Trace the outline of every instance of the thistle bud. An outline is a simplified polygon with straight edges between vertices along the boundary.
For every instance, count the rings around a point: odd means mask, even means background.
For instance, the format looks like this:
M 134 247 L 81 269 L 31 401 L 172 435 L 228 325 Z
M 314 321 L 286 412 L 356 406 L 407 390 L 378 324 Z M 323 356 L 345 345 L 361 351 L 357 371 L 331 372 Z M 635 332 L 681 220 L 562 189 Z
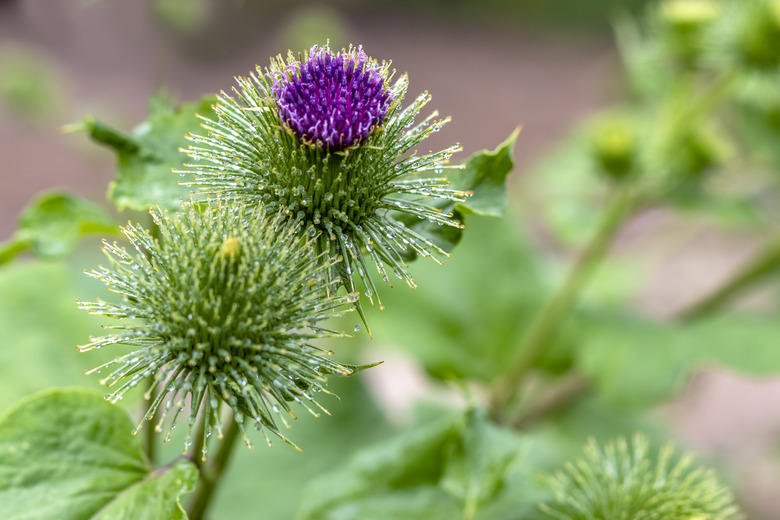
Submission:
M 630 444 L 622 437 L 601 447 L 591 440 L 585 447 L 583 458 L 566 466 L 565 470 L 542 480 L 553 496 L 554 503 L 542 504 L 540 508 L 552 518 L 562 519 L 597 518 L 644 520 L 663 519 L 698 519 L 737 520 L 743 518 L 733 501 L 730 491 L 720 483 L 714 471 L 694 466 L 692 456 L 677 457 L 670 443 L 662 447 L 656 457 L 650 455 L 649 442 L 645 436 L 637 434 Z
M 660 5 L 660 12 L 662 20 L 668 24 L 682 30 L 705 26 L 711 23 L 716 19 L 720 12 L 717 2 L 710 0 L 667 0 Z
M 659 5 L 659 14 L 661 38 L 667 50 L 682 67 L 689 68 L 696 64 L 702 53 L 706 31 L 720 15 L 721 10 L 719 5 L 713 0 L 668 0 Z
M 611 116 L 596 121 L 592 128 L 590 137 L 593 154 L 602 171 L 614 179 L 621 179 L 628 175 L 635 167 L 637 148 L 637 138 L 635 128 L 627 118 L 616 116 Z
M 696 128 L 690 129 L 677 135 L 675 139 L 671 140 L 666 151 L 663 155 L 670 182 L 674 184 L 698 183 L 708 170 L 720 164 L 730 155 L 729 145 L 713 128 L 703 126 Z
M 279 216 L 268 216 L 263 209 L 209 202 L 203 209 L 191 204 L 173 216 L 159 210 L 151 211 L 160 236 L 159 240 L 139 226 L 129 225 L 123 230 L 134 252 L 113 244 L 104 244 L 110 265 L 88 273 L 122 296 L 122 302 L 80 302 L 80 306 L 93 314 L 133 320 L 110 327 L 111 334 L 93 339 L 79 350 L 87 351 L 123 343 L 136 349 L 92 371 L 112 370 L 101 382 L 113 390 L 106 398 L 115 403 L 129 390 L 151 377 L 159 391 L 146 397 L 152 401 L 140 425 L 160 413 L 156 429 L 160 431 L 167 416 L 171 415 L 168 436 L 179 415 L 189 407 L 189 431 L 185 443 L 189 447 L 197 414 L 205 416 L 207 436 L 214 428 L 221 435 L 220 408 L 227 403 L 243 432 L 249 424 L 264 432 L 272 432 L 286 441 L 276 421 L 287 424 L 285 415 L 296 417 L 290 403 L 297 403 L 315 415 L 325 409 L 315 401 L 315 393 L 327 392 L 327 375 L 351 375 L 359 368 L 337 363 L 311 342 L 317 338 L 339 334 L 321 327 L 319 322 L 351 310 L 355 295 L 335 296 L 337 282 L 326 277 L 332 261 L 317 258 L 311 238 L 306 238 Z

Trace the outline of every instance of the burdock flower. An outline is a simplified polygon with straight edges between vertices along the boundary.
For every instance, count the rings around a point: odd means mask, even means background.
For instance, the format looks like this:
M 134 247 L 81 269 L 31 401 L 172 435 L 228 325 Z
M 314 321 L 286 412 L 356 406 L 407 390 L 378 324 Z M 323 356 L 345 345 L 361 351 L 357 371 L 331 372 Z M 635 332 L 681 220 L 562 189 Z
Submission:
M 358 145 L 365 141 L 373 130 L 384 121 L 394 95 L 385 84 L 386 70 L 375 67 L 359 46 L 354 52 L 333 55 L 328 48 L 319 48 L 314 46 L 304 64 L 294 61 L 285 68 L 276 69 L 271 75 L 273 80 L 272 94 L 278 105 L 280 120 L 303 141 L 334 151 Z
M 80 302 L 80 306 L 94 314 L 133 321 L 108 328 L 113 332 L 78 348 L 85 351 L 121 343 L 136 349 L 92 371 L 113 370 L 101 382 L 114 390 L 106 399 L 116 402 L 128 391 L 152 376 L 158 393 L 145 396 L 152 401 L 139 427 L 159 413 L 158 432 L 173 409 L 168 435 L 179 414 L 189 407 L 189 431 L 184 445 L 191 445 L 193 428 L 200 412 L 206 423 L 206 436 L 214 429 L 221 435 L 220 411 L 223 402 L 230 407 L 247 443 L 245 425 L 273 433 L 288 442 L 277 427 L 277 418 L 287 427 L 284 413 L 296 417 L 289 404 L 298 403 L 315 415 L 324 410 L 313 398 L 316 392 L 326 392 L 326 375 L 350 375 L 360 368 L 336 363 L 326 353 L 310 343 L 312 339 L 339 334 L 319 326 L 319 322 L 352 309 L 353 294 L 334 296 L 337 282 L 326 275 L 333 261 L 317 258 L 311 239 L 298 233 L 295 227 L 276 217 L 270 218 L 259 208 L 212 202 L 202 205 L 190 204 L 174 217 L 158 210 L 151 212 L 160 232 L 159 240 L 144 229 L 129 224 L 123 231 L 135 251 L 131 252 L 115 244 L 104 244 L 111 265 L 88 273 L 122 296 L 121 303 Z
M 713 470 L 695 466 L 692 455 L 677 456 L 671 443 L 664 445 L 655 457 L 650 454 L 648 438 L 637 433 L 631 443 L 621 437 L 601 448 L 592 439 L 585 447 L 584 457 L 566 466 L 554 476 L 544 478 L 543 482 L 550 491 L 555 503 L 540 505 L 541 509 L 551 517 L 562 520 L 579 519 L 650 520 L 739 520 L 743 518 L 729 490 L 721 483 Z
M 438 132 L 449 119 L 436 119 L 436 113 L 415 124 L 415 118 L 431 97 L 426 91 L 405 109 L 401 105 L 409 83 L 405 74 L 392 85 L 389 63 L 378 64 L 357 46 L 335 53 L 328 47 L 314 47 L 307 53 L 272 59 L 270 66 L 237 81 L 236 98 L 222 92 L 215 107 L 217 121 L 204 119 L 208 136 L 192 135 L 188 154 L 194 160 L 184 172 L 196 175 L 190 184 L 205 191 L 252 203 L 262 202 L 269 210 L 278 211 L 289 221 L 299 223 L 301 232 L 315 238 L 317 251 L 335 263 L 330 271 L 330 279 L 340 278 L 350 292 L 355 292 L 355 270 L 371 303 L 376 292 L 363 254 L 367 253 L 386 282 L 390 271 L 415 288 L 405 260 L 418 254 L 425 257 L 449 256 L 440 246 L 413 228 L 422 221 L 460 228 L 462 223 L 441 209 L 448 201 L 463 201 L 468 193 L 448 188 L 450 182 L 442 174 L 451 156 L 461 148 L 455 145 L 438 152 L 420 155 L 412 150 L 433 132 Z

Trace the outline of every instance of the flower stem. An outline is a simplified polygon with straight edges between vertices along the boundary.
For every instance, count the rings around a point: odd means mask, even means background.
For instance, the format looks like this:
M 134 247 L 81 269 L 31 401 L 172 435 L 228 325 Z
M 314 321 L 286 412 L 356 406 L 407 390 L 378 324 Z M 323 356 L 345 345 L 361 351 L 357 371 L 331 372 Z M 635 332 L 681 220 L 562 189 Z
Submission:
M 625 189 L 620 189 L 613 193 L 609 205 L 605 211 L 598 229 L 575 264 L 571 268 L 564 282 L 543 308 L 522 339 L 516 355 L 494 395 L 494 405 L 499 412 L 505 411 L 515 401 L 522 382 L 528 372 L 549 344 L 597 266 L 608 250 L 615 235 L 637 202 L 636 197 Z
M 188 516 L 189 520 L 203 520 L 217 486 L 228 463 L 240 431 L 238 424 L 232 415 L 230 420 L 219 449 L 212 463 L 208 465 L 201 465 L 201 478 L 200 485 L 193 500 Z
M 747 263 L 744 267 L 717 289 L 678 314 L 677 319 L 683 322 L 689 322 L 706 317 L 718 311 L 740 293 L 768 275 L 780 269 L 780 236 L 777 236 Z

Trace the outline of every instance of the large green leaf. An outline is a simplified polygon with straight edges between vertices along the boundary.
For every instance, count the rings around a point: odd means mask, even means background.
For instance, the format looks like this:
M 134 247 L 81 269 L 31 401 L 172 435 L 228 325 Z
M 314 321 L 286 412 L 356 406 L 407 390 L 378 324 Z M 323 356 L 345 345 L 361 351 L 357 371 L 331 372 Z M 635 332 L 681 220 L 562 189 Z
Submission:
M 413 291 L 401 283 L 383 292 L 382 298 L 389 311 L 366 310 L 367 318 L 377 337 L 383 337 L 392 344 L 407 350 L 420 361 L 431 374 L 442 379 L 454 377 L 475 379 L 490 382 L 505 370 L 526 329 L 539 311 L 548 295 L 548 273 L 537 257 L 532 245 L 510 218 L 498 219 L 470 216 L 467 223 L 468 232 L 458 250 L 442 267 L 432 262 L 421 262 L 415 268 L 415 278 L 419 287 Z
M 299 518 L 309 520 L 344 519 L 368 519 L 379 520 L 399 518 L 421 519 L 476 518 L 502 518 L 498 516 L 483 516 L 479 511 L 486 506 L 498 509 L 495 504 L 512 499 L 513 490 L 507 489 L 508 478 L 526 452 L 523 438 L 513 432 L 496 427 L 488 421 L 484 410 L 474 409 L 461 416 L 440 418 L 358 453 L 343 467 L 314 481 L 306 495 Z
M 190 461 L 180 460 L 173 465 L 153 472 L 144 479 L 121 493 L 95 516 L 93 520 L 114 520 L 118 519 L 137 520 L 186 520 L 187 516 L 180 503 L 180 496 L 194 491 L 198 480 L 198 471 Z
M 617 318 L 596 321 L 584 326 L 589 330 L 582 334 L 583 341 L 576 350 L 577 365 L 592 379 L 600 393 L 612 404 L 623 407 L 646 407 L 655 405 L 676 396 L 696 369 L 715 366 L 753 375 L 766 376 L 780 374 L 780 351 L 777 347 L 777 339 L 780 335 L 780 322 L 775 319 L 735 316 L 725 316 L 688 325 L 665 324 L 621 316 Z
M 118 233 L 118 227 L 102 208 L 89 201 L 70 194 L 59 192 L 51 192 L 39 196 L 24 209 L 20 217 L 18 230 L 8 242 L 0 245 L 0 264 L 10 261 L 16 254 L 29 250 L 39 258 L 51 260 L 63 257 L 72 252 L 83 235 L 96 233 L 113 234 Z
M 76 268 L 63 263 L 45 263 L 37 261 L 24 261 L 10 265 L 0 271 L 0 410 L 26 395 L 55 386 L 97 386 L 95 377 L 85 377 L 84 371 L 100 364 L 125 351 L 122 347 L 89 355 L 79 353 L 74 346 L 87 342 L 88 336 L 100 332 L 100 320 L 77 308 L 75 300 L 88 294 L 93 298 L 97 290 L 104 299 L 110 297 L 102 285 L 88 278 Z M 83 290 L 78 287 L 79 282 L 86 286 Z
M 473 194 L 463 202 L 448 201 L 437 204 L 437 208 L 445 212 L 454 214 L 456 218 L 462 222 L 467 214 L 499 217 L 503 215 L 507 205 L 506 179 L 514 167 L 512 155 L 519 131 L 519 127 L 502 143 L 493 151 L 484 150 L 474 153 L 464 164 L 462 170 L 450 175 L 452 189 L 470 192 Z M 400 216 L 402 221 L 417 232 L 430 239 L 445 251 L 450 252 L 460 240 L 465 230 L 446 226 L 437 225 L 426 220 L 420 221 L 412 216 Z
M 184 104 L 176 108 L 169 97 L 160 93 L 150 99 L 148 119 L 129 134 L 125 134 L 91 118 L 85 119 L 83 123 L 72 128 L 86 130 L 95 141 L 113 149 L 117 155 L 118 162 L 116 179 L 109 186 L 109 197 L 120 210 L 127 208 L 145 210 L 154 205 L 167 209 L 177 209 L 180 205 L 180 199 L 188 196 L 190 189 L 177 183 L 180 179 L 172 170 L 180 167 L 186 158 L 179 148 L 187 148 L 186 134 L 200 130 L 200 121 L 196 114 L 208 117 L 214 116 L 211 107 L 215 100 L 212 96 L 195 103 Z
M 515 143 L 520 131 L 519 127 L 502 143 L 492 151 L 483 150 L 472 155 L 466 162 L 462 171 L 454 178 L 452 188 L 474 192 L 465 202 L 456 203 L 454 209 L 462 215 L 474 214 L 484 216 L 502 217 L 507 206 L 506 178 L 514 168 L 513 155 Z
M 150 519 L 183 519 L 187 517 L 178 503 L 179 496 L 193 490 L 197 479 L 197 470 L 191 463 L 183 462 L 156 472 L 151 472 L 142 452 L 140 440 L 130 435 L 133 425 L 126 413 L 120 408 L 107 403 L 99 394 L 79 389 L 49 391 L 29 398 L 0 417 L 0 517 L 19 520 Z

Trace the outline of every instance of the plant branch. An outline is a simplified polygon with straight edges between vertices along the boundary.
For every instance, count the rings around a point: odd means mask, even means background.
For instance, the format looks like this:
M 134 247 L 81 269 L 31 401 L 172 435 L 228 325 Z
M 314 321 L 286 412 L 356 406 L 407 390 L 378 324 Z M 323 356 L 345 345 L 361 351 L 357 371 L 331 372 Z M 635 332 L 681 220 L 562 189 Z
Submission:
M 193 499 L 192 505 L 188 515 L 189 520 L 203 520 L 205 514 L 213 497 L 214 493 L 228 463 L 240 431 L 238 424 L 232 414 L 230 420 L 219 449 L 213 461 L 210 465 L 201 465 L 201 478 L 200 485 Z
M 721 286 L 703 298 L 679 313 L 677 317 L 679 321 L 688 322 L 706 317 L 720 310 L 736 296 L 766 276 L 780 269 L 780 235 L 769 243 L 744 266 Z
M 516 355 L 505 375 L 494 393 L 494 406 L 497 411 L 503 411 L 515 400 L 522 380 L 549 344 L 597 266 L 606 254 L 617 232 L 636 204 L 636 197 L 626 189 L 620 189 L 612 194 L 612 199 L 604 213 L 600 224 L 595 234 L 586 246 L 580 257 L 570 270 L 564 282 L 543 308 L 522 339 Z
M 535 402 L 533 406 L 527 408 L 515 419 L 511 422 L 512 427 L 518 430 L 522 430 L 531 424 L 564 407 L 587 391 L 589 387 L 588 381 L 581 375 L 577 373 L 573 373 L 561 379 L 555 387 L 551 388 L 550 392 L 543 396 Z

